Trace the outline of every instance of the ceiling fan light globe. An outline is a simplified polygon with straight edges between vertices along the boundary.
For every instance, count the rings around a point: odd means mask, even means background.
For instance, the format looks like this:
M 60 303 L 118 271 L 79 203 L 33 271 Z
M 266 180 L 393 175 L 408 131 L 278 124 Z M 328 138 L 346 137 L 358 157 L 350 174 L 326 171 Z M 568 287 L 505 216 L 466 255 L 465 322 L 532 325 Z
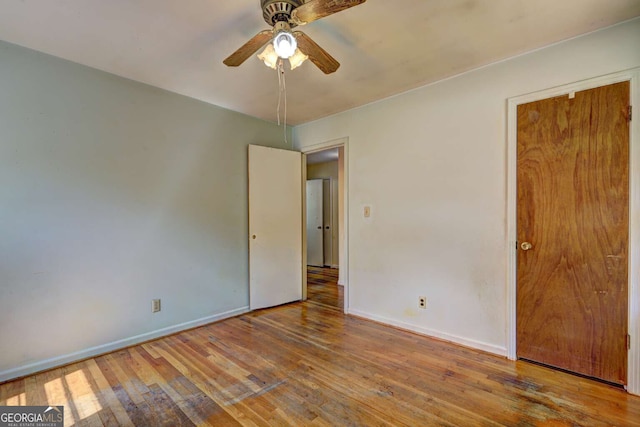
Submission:
M 300 49 L 296 49 L 295 53 L 289 59 L 290 67 L 292 71 L 304 63 L 304 61 L 308 59 L 308 56 L 303 53 Z
M 281 31 L 274 36 L 273 42 L 273 46 L 276 53 L 279 57 L 285 59 L 289 58 L 295 54 L 297 47 L 297 42 L 295 37 L 290 32 L 286 31 Z
M 275 70 L 277 66 L 278 56 L 275 51 L 273 46 L 270 42 L 265 48 L 262 53 L 260 53 L 257 57 L 265 63 L 265 65 Z

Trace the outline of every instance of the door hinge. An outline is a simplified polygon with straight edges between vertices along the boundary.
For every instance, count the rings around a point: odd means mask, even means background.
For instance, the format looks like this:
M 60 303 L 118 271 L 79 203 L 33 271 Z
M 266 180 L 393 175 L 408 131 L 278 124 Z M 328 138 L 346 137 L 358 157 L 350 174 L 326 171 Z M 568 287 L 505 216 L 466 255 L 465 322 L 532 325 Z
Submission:
M 630 104 L 628 107 L 628 121 L 631 122 L 632 118 L 632 107 Z
M 626 339 L 626 343 L 628 351 L 629 350 L 631 349 L 631 338 L 630 334 L 627 334 Z

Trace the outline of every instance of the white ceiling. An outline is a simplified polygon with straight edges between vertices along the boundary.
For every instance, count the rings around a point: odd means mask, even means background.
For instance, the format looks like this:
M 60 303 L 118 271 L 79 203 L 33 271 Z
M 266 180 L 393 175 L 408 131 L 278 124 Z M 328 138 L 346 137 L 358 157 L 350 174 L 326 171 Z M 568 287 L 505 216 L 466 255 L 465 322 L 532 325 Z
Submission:
M 343 64 L 336 73 L 326 76 L 308 61 L 299 68 L 286 74 L 289 124 L 300 124 L 387 97 L 518 54 L 639 16 L 640 0 L 369 0 L 363 4 L 300 28 Z M 278 90 L 277 73 L 252 57 L 239 68 L 227 68 L 221 61 L 259 31 L 268 28 L 262 18 L 260 0 L 0 0 L 0 39 L 267 120 L 275 122 Z

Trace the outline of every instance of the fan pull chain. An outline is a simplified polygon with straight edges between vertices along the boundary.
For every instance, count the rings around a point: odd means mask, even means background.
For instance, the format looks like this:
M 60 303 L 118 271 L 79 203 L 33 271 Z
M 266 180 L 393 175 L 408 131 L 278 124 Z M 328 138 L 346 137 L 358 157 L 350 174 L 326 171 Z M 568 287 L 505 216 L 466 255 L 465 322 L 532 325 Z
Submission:
M 286 123 L 287 125 L 287 103 L 286 84 L 284 64 L 281 58 L 277 63 L 277 68 L 279 87 L 278 100 L 277 111 L 277 115 L 278 125 L 281 125 L 280 118 L 280 113 L 282 102 L 284 105 L 284 120 L 282 124 L 283 125 L 284 141 L 288 145 Z
M 282 96 L 282 89 L 283 85 L 282 81 L 284 73 L 284 71 L 283 64 L 281 59 L 279 59 L 277 64 L 278 84 L 279 84 L 277 111 L 277 119 L 278 127 L 281 123 L 280 118 L 280 111 Z
M 282 79 L 284 98 L 284 120 L 283 124 L 284 140 L 286 146 L 288 144 L 287 137 L 287 98 L 286 81 L 284 71 L 284 67 L 282 67 Z

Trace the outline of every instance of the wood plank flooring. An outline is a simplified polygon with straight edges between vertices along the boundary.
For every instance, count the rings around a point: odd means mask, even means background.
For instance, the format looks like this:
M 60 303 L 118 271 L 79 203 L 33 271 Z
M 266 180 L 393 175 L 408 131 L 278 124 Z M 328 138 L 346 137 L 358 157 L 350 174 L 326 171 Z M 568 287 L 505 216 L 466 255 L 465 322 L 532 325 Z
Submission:
M 340 309 L 311 299 L 303 303 L 296 303 L 251 313 L 43 373 L 0 385 L 0 405 L 65 405 L 66 425 L 91 426 L 261 426 L 279 425 L 345 426 L 640 426 L 640 398 L 610 386 L 524 362 L 516 362 L 342 314 Z
M 307 281 L 308 299 L 320 304 L 338 308 L 342 310 L 344 306 L 343 286 L 337 285 L 339 270 L 325 267 L 321 267 L 307 266 Z

